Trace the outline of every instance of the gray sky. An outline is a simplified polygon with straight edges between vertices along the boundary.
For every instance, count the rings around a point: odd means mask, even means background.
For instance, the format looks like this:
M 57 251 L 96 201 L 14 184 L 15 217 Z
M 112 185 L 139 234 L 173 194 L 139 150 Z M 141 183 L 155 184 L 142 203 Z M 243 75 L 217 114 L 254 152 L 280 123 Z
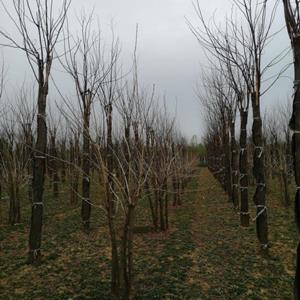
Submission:
M 151 87 L 154 83 L 158 92 L 166 97 L 169 110 L 177 113 L 177 117 L 183 134 L 189 138 L 194 135 L 201 136 L 205 130 L 200 106 L 195 95 L 195 86 L 202 68 L 206 63 L 202 50 L 195 38 L 189 30 L 185 20 L 185 16 L 194 24 L 198 23 L 193 8 L 192 1 L 187 0 L 73 0 L 70 12 L 70 25 L 74 20 L 74 16 L 79 14 L 82 9 L 89 13 L 94 6 L 95 15 L 99 17 L 104 39 L 109 30 L 111 21 L 113 21 L 115 34 L 120 38 L 122 50 L 122 57 L 125 62 L 131 58 L 134 45 L 136 23 L 139 23 L 138 56 L 140 78 L 145 85 Z M 30 77 L 31 73 L 24 54 L 14 50 L 3 49 L 3 53 L 8 71 L 7 80 L 8 84 L 6 91 L 9 96 L 17 86 L 21 84 L 25 77 Z M 270 110 L 275 103 L 285 100 L 291 93 L 291 71 L 289 71 L 286 78 L 281 79 L 264 98 L 263 108 Z M 199 0 L 208 19 L 216 10 L 216 19 L 221 21 L 225 15 L 226 11 L 230 11 L 232 0 Z M 281 49 L 290 45 L 284 29 L 269 48 L 270 55 L 276 54 Z M 277 15 L 275 27 L 285 26 L 281 7 Z M 0 27 L 14 32 L 5 18 L 1 18 Z M 59 71 L 58 61 L 54 66 L 54 73 Z M 64 82 L 64 86 L 72 89 L 72 84 Z M 8 8 L 11 4 L 11 0 L 4 0 Z M 286 64 L 290 58 L 285 60 Z

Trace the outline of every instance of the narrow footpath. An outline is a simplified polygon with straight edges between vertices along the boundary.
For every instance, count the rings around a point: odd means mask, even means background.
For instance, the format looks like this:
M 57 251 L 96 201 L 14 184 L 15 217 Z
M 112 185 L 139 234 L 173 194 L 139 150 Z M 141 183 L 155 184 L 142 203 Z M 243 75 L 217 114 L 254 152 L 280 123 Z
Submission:
M 195 208 L 195 217 L 192 224 L 193 239 L 196 246 L 191 256 L 193 263 L 187 278 L 188 284 L 201 289 L 200 299 L 292 299 L 293 272 L 295 247 L 293 213 L 292 208 L 288 209 L 281 206 L 275 195 L 267 194 L 269 223 L 270 248 L 270 258 L 266 259 L 262 258 L 258 252 L 255 230 L 255 222 L 251 222 L 249 228 L 242 228 L 239 224 L 239 215 L 233 208 L 232 204 L 228 201 L 228 197 L 208 169 L 201 169 L 199 179 L 199 196 L 196 201 Z M 255 217 L 255 212 L 251 209 L 251 217 Z M 249 205 L 253 207 L 251 196 Z

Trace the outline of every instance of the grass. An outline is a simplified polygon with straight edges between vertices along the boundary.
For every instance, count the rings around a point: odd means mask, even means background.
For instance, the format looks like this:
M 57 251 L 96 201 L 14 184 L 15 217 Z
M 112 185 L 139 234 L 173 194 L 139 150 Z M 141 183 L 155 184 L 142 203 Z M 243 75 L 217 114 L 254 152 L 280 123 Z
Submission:
M 297 238 L 292 207 L 284 208 L 280 202 L 278 186 L 275 182 L 267 196 L 269 224 L 269 234 L 271 242 L 270 256 L 267 260 L 258 254 L 254 222 L 247 228 L 240 228 L 239 223 L 239 216 L 232 208 L 220 186 L 206 169 L 202 168 L 189 187 L 190 193 L 186 194 L 183 206 L 176 208 L 170 207 L 170 230 L 166 233 L 155 233 L 149 230 L 150 218 L 147 203 L 141 203 L 138 213 L 134 246 L 135 299 L 292 299 L 292 290 L 296 243 Z M 110 263 L 110 255 L 109 238 L 105 223 L 103 212 L 95 207 L 92 211 L 92 229 L 89 235 L 84 234 L 80 227 L 80 205 L 69 205 L 67 188 L 58 200 L 53 200 L 50 193 L 46 191 L 42 250 L 43 262 L 40 267 L 25 265 L 29 225 L 30 206 L 26 198 L 22 202 L 22 215 L 23 223 L 16 226 L 9 226 L 2 221 L 0 229 L 0 299 L 109 299 Z M 95 204 L 100 201 L 97 197 L 98 186 L 93 186 L 92 198 Z M 7 204 L 3 201 L 1 205 L 2 217 L 6 214 Z M 251 210 L 252 217 L 256 214 Z

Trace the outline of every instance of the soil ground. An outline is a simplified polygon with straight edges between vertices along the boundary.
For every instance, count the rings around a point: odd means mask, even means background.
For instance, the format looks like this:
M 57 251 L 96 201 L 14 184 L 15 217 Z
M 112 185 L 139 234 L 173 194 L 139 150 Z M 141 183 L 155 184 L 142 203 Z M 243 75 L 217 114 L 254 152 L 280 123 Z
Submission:
M 134 244 L 135 299 L 292 299 L 292 291 L 297 237 L 292 206 L 285 209 L 280 200 L 278 186 L 275 181 L 270 183 L 267 199 L 270 245 L 270 255 L 267 259 L 260 256 L 258 251 L 254 222 L 247 228 L 240 228 L 239 223 L 239 215 L 233 209 L 220 185 L 206 168 L 201 168 L 189 186 L 182 207 L 170 207 L 170 230 L 166 233 L 154 233 L 149 226 L 150 217 L 147 203 L 141 203 L 138 214 Z M 42 249 L 43 257 L 42 265 L 36 267 L 25 264 L 29 226 L 30 205 L 26 199 L 22 199 L 22 218 L 24 222 L 15 226 L 6 225 L 7 209 L 7 200 L 1 200 L 0 251 L 0 299 L 109 299 L 110 261 L 109 235 L 106 229 L 104 215 L 101 210 L 94 206 L 92 218 L 92 229 L 89 235 L 82 232 L 80 225 L 80 205 L 70 205 L 67 191 L 61 193 L 60 199 L 54 201 L 48 191 L 45 197 L 45 212 Z M 252 218 L 256 215 L 252 208 L 251 213 Z M 252 200 L 249 205 L 253 208 Z

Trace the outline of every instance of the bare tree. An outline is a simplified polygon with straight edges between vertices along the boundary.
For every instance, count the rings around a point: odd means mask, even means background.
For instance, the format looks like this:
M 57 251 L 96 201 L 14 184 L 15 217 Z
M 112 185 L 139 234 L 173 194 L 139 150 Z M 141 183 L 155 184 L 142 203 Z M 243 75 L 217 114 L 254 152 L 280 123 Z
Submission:
M 39 262 L 41 257 L 42 220 L 43 218 L 43 190 L 44 184 L 47 136 L 46 115 L 46 107 L 49 85 L 49 81 L 52 63 L 54 58 L 54 50 L 62 30 L 70 3 L 70 0 L 63 0 L 57 16 L 54 15 L 54 0 L 38 0 L 33 3 L 25 0 L 12 0 L 13 10 L 9 11 L 5 3 L 1 0 L 2 7 L 11 21 L 14 25 L 19 35 L 20 41 L 11 35 L 6 31 L 0 29 L 0 34 L 4 41 L 0 43 L 7 47 L 18 49 L 24 51 L 38 85 L 37 116 L 37 140 L 34 148 L 33 165 L 33 194 L 31 222 L 29 241 L 29 253 L 28 262 L 31 263 Z
M 28 165 L 31 161 L 25 150 L 27 146 L 25 142 L 23 128 L 23 124 L 18 122 L 14 109 L 6 110 L 6 116 L 1 124 L 2 133 L 0 138 L 1 140 L 0 167 L 2 171 L 2 177 L 3 185 L 9 197 L 9 224 L 14 225 L 21 222 L 21 193 L 23 188 L 26 184 L 28 175 L 27 173 Z
M 88 230 L 90 226 L 91 205 L 90 192 L 90 162 L 91 158 L 90 137 L 90 119 L 92 106 L 95 98 L 103 87 L 105 81 L 110 81 L 109 75 L 116 58 L 114 53 L 112 58 L 108 64 L 105 63 L 105 58 L 99 28 L 97 32 L 92 31 L 93 17 L 93 13 L 87 16 L 83 14 L 80 19 L 80 33 L 75 39 L 71 37 L 68 26 L 67 31 L 67 37 L 65 41 L 65 59 L 62 63 L 64 68 L 74 81 L 79 102 L 82 118 L 82 131 L 83 143 L 82 166 L 83 175 L 82 180 L 82 206 L 81 215 L 84 229 Z
M 265 200 L 265 192 L 266 190 L 264 168 L 264 155 L 262 131 L 262 123 L 260 109 L 261 96 L 269 89 L 280 76 L 286 67 L 281 70 L 278 75 L 272 78 L 272 82 L 262 91 L 262 81 L 267 71 L 284 57 L 285 51 L 281 52 L 268 62 L 263 62 L 263 52 L 269 42 L 274 35 L 270 33 L 274 18 L 278 2 L 268 4 L 266 1 L 234 0 L 235 7 L 242 18 L 243 23 L 231 19 L 227 20 L 225 31 L 213 23 L 213 29 L 205 22 L 198 0 L 194 6 L 204 29 L 193 27 L 190 23 L 190 28 L 197 38 L 209 53 L 214 57 L 225 61 L 229 61 L 237 67 L 242 75 L 246 86 L 246 90 L 243 95 L 249 95 L 252 106 L 253 116 L 252 134 L 254 147 L 253 158 L 253 173 L 256 180 L 256 191 L 253 198 L 257 212 L 256 219 L 257 235 L 260 245 L 261 251 L 264 255 L 268 253 L 268 237 L 267 210 Z

